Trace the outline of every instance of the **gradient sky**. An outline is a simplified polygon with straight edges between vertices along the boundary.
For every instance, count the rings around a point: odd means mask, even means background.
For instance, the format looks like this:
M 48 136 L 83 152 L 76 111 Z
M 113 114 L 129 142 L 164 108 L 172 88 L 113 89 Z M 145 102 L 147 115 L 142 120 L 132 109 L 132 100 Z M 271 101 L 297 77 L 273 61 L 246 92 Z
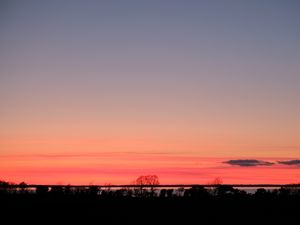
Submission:
M 300 182 L 300 163 L 289 161 L 300 158 L 300 2 L 291 0 L 211 1 L 176 0 L 148 1 L 67 1 L 6 1 L 0 2 L 0 179 L 17 182 L 78 184 L 129 183 L 140 175 L 158 174 L 161 183 L 207 183 L 220 176 L 226 183 L 283 183 Z M 233 165 L 225 162 L 246 159 L 275 163 L 268 165 Z

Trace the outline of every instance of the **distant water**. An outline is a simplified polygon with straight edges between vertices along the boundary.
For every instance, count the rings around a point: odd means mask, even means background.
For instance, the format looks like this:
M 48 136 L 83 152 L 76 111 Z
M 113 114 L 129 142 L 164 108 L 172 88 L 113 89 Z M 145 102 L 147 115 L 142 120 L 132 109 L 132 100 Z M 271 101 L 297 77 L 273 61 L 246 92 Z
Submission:
M 252 188 L 246 187 L 240 187 L 236 189 L 242 190 L 249 194 L 253 194 L 258 190 L 256 189 L 263 188 L 268 191 L 270 191 L 275 190 L 280 188 L 276 187 L 258 187 L 260 188 L 254 187 L 250 187 Z

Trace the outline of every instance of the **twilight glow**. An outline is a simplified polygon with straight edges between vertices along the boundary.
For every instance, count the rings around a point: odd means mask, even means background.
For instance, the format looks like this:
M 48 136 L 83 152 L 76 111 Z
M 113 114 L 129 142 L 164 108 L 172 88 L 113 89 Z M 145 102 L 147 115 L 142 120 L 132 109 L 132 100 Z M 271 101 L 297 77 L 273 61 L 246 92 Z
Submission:
M 157 174 L 162 184 L 187 183 L 208 183 L 218 177 L 225 183 L 300 183 L 300 2 L 291 0 L 217 1 L 155 1 L 46 1 L 15 1 L 2 1 L 0 5 L 0 180 L 41 184 L 129 184 L 137 177 L 144 174 Z

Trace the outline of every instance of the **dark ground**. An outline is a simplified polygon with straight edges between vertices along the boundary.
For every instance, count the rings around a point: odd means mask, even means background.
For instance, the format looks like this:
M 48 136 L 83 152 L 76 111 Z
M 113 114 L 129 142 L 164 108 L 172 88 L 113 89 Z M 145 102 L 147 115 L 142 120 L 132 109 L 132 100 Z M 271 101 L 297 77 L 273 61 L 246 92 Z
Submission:
M 0 211 L 1 221 L 8 221 L 2 224 L 13 224 L 17 223 L 22 224 L 69 224 L 73 223 L 88 224 L 118 224 L 122 225 L 147 224 L 180 224 L 184 225 L 189 224 L 280 224 L 284 225 L 295 224 L 300 225 L 300 196 L 264 196 L 260 197 L 248 196 L 213 196 L 202 198 L 187 198 L 183 197 L 165 198 L 132 198 L 120 197 L 104 198 L 100 196 L 60 196 L 44 195 L 46 196 L 13 194 L 0 196 Z

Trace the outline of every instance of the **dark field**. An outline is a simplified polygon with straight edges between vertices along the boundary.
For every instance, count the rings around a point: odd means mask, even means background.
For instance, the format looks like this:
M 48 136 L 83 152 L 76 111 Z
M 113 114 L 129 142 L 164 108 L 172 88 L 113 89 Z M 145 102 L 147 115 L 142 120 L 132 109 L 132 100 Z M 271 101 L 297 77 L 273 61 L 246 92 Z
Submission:
M 102 194 L 90 192 L 82 193 L 68 193 L 60 191 L 35 194 L 23 193 L 1 193 L 0 197 L 1 207 L 1 220 L 9 223 L 28 224 L 43 224 L 47 223 L 56 224 L 69 224 L 73 223 L 86 224 L 118 224 L 122 225 L 131 224 L 221 224 L 299 224 L 300 206 L 300 198 L 299 191 L 292 193 L 288 190 L 282 190 L 270 191 L 261 190 L 253 195 L 238 191 L 236 192 L 220 191 L 213 195 L 209 194 L 205 189 L 192 188 L 183 196 L 177 196 L 169 192 L 169 196 L 165 193 L 160 195 L 152 196 L 150 192 L 145 191 L 142 195 L 134 197 L 130 195 L 126 195 L 111 191 L 102 192 Z

